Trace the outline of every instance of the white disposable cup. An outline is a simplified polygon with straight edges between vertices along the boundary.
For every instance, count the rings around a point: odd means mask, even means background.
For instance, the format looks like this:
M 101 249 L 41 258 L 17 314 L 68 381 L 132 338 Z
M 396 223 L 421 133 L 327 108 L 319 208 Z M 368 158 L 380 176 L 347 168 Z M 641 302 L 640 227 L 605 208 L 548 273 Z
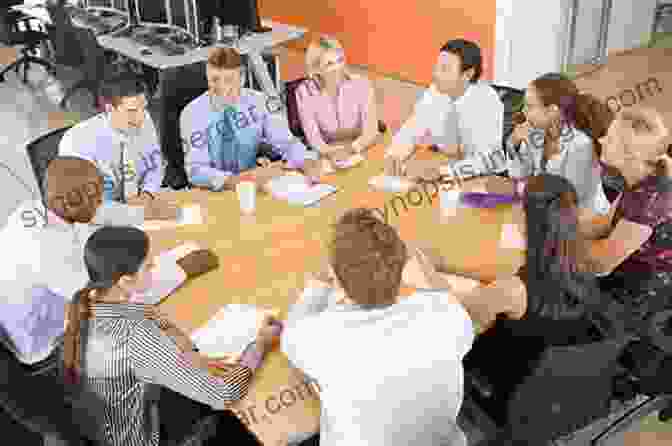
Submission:
M 454 216 L 456 215 L 459 204 L 461 192 L 459 189 L 441 189 L 439 193 L 440 205 L 441 211 L 443 215 L 448 216 Z
M 236 189 L 240 205 L 241 211 L 244 214 L 250 214 L 254 213 L 256 206 L 256 186 L 255 182 L 251 181 L 241 181 L 236 185 Z

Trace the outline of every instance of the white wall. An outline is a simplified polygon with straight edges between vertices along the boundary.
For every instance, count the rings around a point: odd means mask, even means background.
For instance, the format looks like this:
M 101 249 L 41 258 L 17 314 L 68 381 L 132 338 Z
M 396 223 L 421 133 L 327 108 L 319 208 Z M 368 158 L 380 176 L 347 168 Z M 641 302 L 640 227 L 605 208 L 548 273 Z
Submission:
M 529 81 L 539 75 L 551 71 L 557 71 L 561 64 L 564 50 L 566 29 L 566 9 L 563 4 L 568 0 L 497 0 L 497 12 L 495 62 L 495 82 L 524 89 Z
M 547 72 L 560 70 L 568 41 L 568 23 L 571 0 L 497 0 L 496 44 L 495 49 L 495 82 L 524 89 L 528 82 L 539 75 Z M 607 46 L 608 51 L 617 51 L 632 48 L 644 41 L 652 26 L 655 7 L 657 0 L 613 0 Z M 579 0 L 576 28 L 576 38 L 571 63 L 585 63 L 597 54 L 602 0 Z

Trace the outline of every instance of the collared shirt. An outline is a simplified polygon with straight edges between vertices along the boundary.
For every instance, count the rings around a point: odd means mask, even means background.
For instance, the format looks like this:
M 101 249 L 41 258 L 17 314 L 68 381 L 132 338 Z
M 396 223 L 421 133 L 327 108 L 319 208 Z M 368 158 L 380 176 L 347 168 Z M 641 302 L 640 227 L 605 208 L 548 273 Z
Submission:
M 281 342 L 281 348 L 293 365 L 319 384 L 321 404 L 320 446 L 346 445 L 351 446 L 379 445 L 392 446 L 411 445 L 466 446 L 466 439 L 456 421 L 463 397 L 463 359 L 474 341 L 474 327 L 464 308 L 459 304 L 451 303 L 446 293 L 435 291 L 418 292 L 396 304 L 382 308 L 366 309 L 353 305 L 333 304 L 332 289 L 315 287 L 304 290 L 303 303 L 291 306 Z M 435 349 L 436 332 L 440 332 L 441 346 Z M 346 363 L 357 365 L 352 368 L 342 366 Z
M 266 142 L 296 169 L 302 167 L 307 155 L 307 150 L 304 144 L 291 134 L 288 124 L 277 103 L 270 100 L 262 93 L 243 88 L 238 103 L 229 106 L 222 112 L 214 111 L 208 91 L 196 98 L 185 107 L 180 116 L 180 129 L 185 155 L 185 168 L 191 184 L 218 190 L 223 184 L 226 178 L 256 166 L 257 149 L 260 142 Z
M 586 133 L 573 127 L 566 127 L 562 132 L 560 139 L 560 152 L 552 158 L 548 160 L 546 166 L 542 166 L 542 162 L 544 147 L 544 131 L 540 129 L 531 129 L 528 139 L 530 144 L 523 141 L 517 153 L 513 148 L 510 137 L 507 143 L 507 151 L 512 155 L 508 167 L 510 176 L 514 178 L 521 178 L 540 174 L 544 172 L 559 175 L 570 181 L 577 191 L 579 206 L 586 208 L 599 215 L 605 215 L 609 212 L 610 204 L 604 192 L 602 181 L 602 169 L 593 152 L 593 141 Z
M 108 113 L 101 113 L 85 121 L 79 123 L 65 133 L 59 144 L 59 155 L 80 157 L 94 162 L 104 176 L 104 196 L 106 200 L 120 201 L 123 181 L 127 199 L 134 192 L 147 191 L 154 194 L 160 190 L 165 171 L 166 163 L 162 155 L 156 129 L 149 113 L 145 111 L 145 122 L 139 132 L 130 132 L 126 135 L 112 127 Z M 122 158 L 124 163 L 122 168 Z
M 464 94 L 456 99 L 439 92 L 434 85 L 427 89 L 420 100 L 416 103 L 414 111 L 417 117 L 415 127 L 406 122 L 392 140 L 394 145 L 412 145 L 424 143 L 436 144 L 440 149 L 450 144 L 463 144 L 464 159 L 452 163 L 442 169 L 446 175 L 456 175 L 463 179 L 476 176 L 501 172 L 506 169 L 506 159 L 502 152 L 503 117 L 504 107 L 499 97 L 492 87 L 485 83 L 468 84 Z
M 190 398 L 219 410 L 227 409 L 230 404 L 244 397 L 247 393 L 252 373 L 246 366 L 236 366 L 225 378 L 217 377 L 198 367 L 186 358 L 171 339 L 162 332 L 157 322 L 145 319 L 143 305 L 98 303 L 92 306 L 96 317 L 86 322 L 82 336 L 82 369 L 84 385 L 105 402 L 107 440 L 114 446 L 159 446 L 159 424 L 147 400 L 151 383 L 167 387 Z
M 353 77 L 344 81 L 339 87 L 336 97 L 332 98 L 327 92 L 319 90 L 314 81 L 309 80 L 304 82 L 297 88 L 296 95 L 298 112 L 307 142 L 313 147 L 318 147 L 322 145 L 332 143 L 336 132 L 346 130 L 361 132 L 367 120 L 369 100 L 372 88 L 371 83 L 365 77 Z
M 64 330 L 65 303 L 71 301 L 75 293 L 87 283 L 89 278 L 84 263 L 84 246 L 89 237 L 104 224 L 123 226 L 142 223 L 143 210 L 116 203 L 107 203 L 100 207 L 92 224 L 68 224 L 50 211 L 46 212 L 40 201 L 29 201 L 21 204 L 10 216 L 7 224 L 0 232 L 0 240 L 9 253 L 0 272 L 0 321 L 6 336 L 0 339 L 24 363 L 33 364 L 46 358 L 61 341 Z
M 659 177 L 654 175 L 646 178 L 632 189 L 626 188 L 622 194 L 617 208 L 616 215 L 632 222 L 651 227 L 654 231 L 650 238 L 636 251 L 632 254 L 617 268 L 617 272 L 672 272 L 672 180 L 665 177 Z

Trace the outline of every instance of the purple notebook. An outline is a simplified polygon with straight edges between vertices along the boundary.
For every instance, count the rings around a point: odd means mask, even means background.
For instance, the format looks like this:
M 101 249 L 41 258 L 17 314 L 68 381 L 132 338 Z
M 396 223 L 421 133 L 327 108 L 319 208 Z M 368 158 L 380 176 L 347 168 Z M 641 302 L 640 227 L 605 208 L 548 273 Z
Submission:
M 511 195 L 490 193 L 472 192 L 465 192 L 461 194 L 460 200 L 463 205 L 473 208 L 493 208 L 499 205 L 506 204 L 514 204 L 517 200 Z

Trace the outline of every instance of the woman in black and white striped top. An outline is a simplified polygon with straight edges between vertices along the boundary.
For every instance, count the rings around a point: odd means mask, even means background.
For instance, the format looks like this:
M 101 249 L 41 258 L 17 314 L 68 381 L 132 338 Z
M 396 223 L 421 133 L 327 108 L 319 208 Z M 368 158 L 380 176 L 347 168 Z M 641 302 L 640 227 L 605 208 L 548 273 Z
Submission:
M 104 227 L 95 232 L 85 245 L 85 262 L 90 278 L 88 286 L 76 294 L 69 316 L 69 322 L 65 340 L 65 371 L 70 380 L 82 383 L 105 401 L 106 437 L 113 446 L 158 446 L 160 413 L 182 413 L 182 407 L 169 407 L 161 403 L 158 415 L 149 402 L 152 384 L 157 384 L 217 410 L 226 410 L 232 403 L 246 396 L 253 371 L 260 365 L 264 352 L 272 342 L 272 332 L 269 321 L 261 328 L 258 339 L 237 363 L 229 363 L 227 373 L 221 378 L 208 373 L 205 359 L 194 351 L 183 347 L 191 343 L 185 335 L 181 335 L 183 343 L 170 334 L 170 323 L 164 320 L 152 320 L 151 315 L 155 314 L 149 306 L 128 303 L 134 293 L 141 293 L 148 288 L 151 282 L 152 257 L 149 253 L 149 239 L 141 230 L 130 227 Z M 190 423 L 189 417 L 177 415 L 169 418 Z M 173 326 L 173 333 L 180 331 Z

